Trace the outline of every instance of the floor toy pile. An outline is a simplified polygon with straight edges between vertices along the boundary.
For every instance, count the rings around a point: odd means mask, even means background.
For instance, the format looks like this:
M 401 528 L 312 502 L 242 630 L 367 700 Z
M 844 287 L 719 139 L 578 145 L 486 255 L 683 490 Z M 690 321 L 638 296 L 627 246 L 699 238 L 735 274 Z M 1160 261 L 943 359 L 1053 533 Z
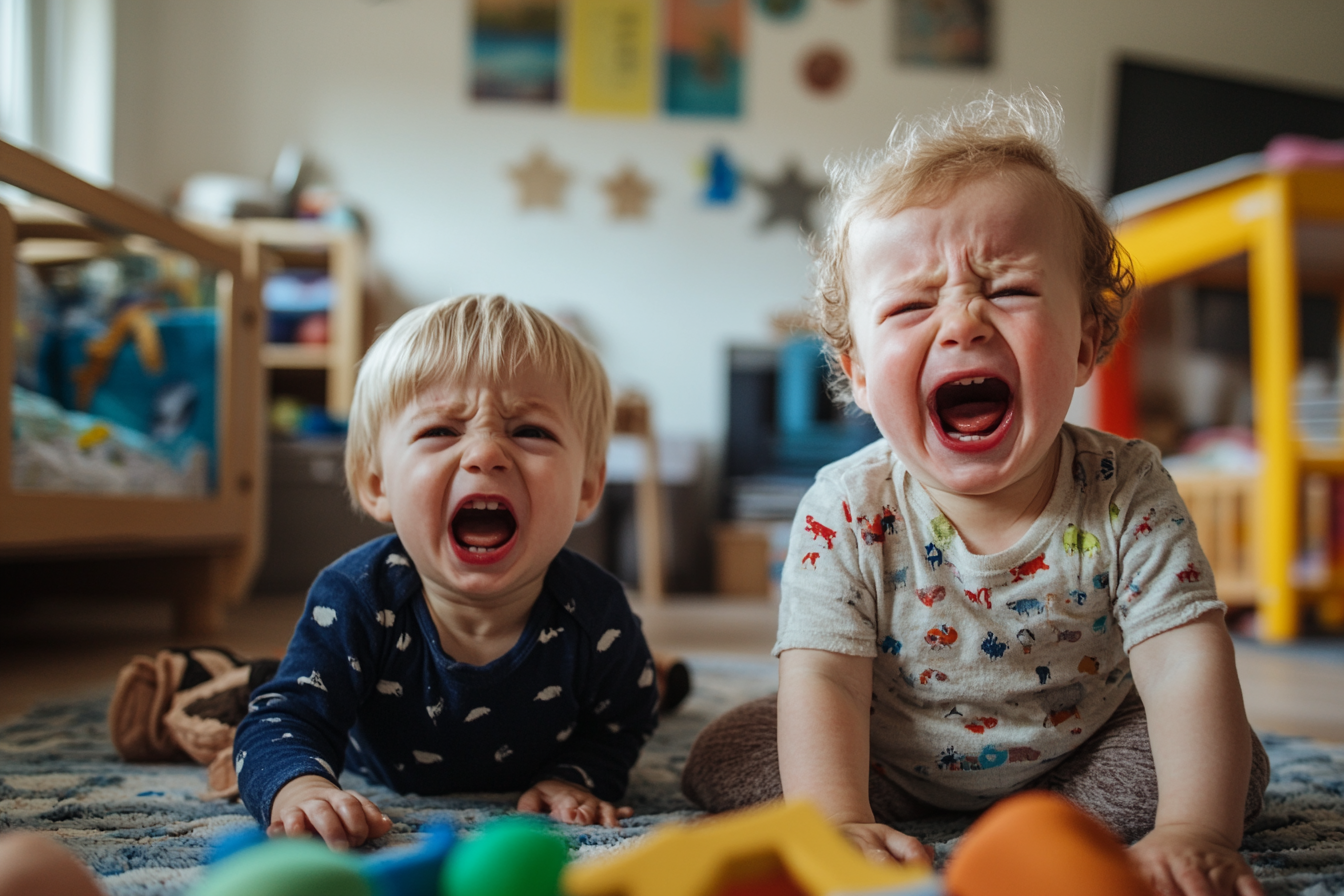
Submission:
M 779 803 L 690 823 L 666 825 L 627 849 L 569 864 L 567 845 L 556 826 L 535 817 L 510 816 L 485 825 L 477 836 L 459 841 L 449 827 L 430 828 L 421 843 L 364 854 L 331 852 L 318 840 L 267 839 L 258 831 L 220 843 L 209 871 L 190 896 L 861 896 L 1076 896 L 1153 896 L 1120 843 L 1104 825 L 1058 795 L 1033 790 L 1001 801 L 977 820 L 957 844 L 941 876 L 926 866 L 871 863 L 808 803 Z

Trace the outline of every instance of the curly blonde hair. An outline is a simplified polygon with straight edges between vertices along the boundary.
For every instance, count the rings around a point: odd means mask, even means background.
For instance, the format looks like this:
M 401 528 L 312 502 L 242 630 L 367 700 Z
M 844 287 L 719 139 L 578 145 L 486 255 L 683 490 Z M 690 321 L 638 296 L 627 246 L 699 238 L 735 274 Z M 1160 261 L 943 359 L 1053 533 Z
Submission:
M 945 200 L 958 186 L 982 176 L 1016 168 L 1043 173 L 1073 217 L 1079 239 L 1079 260 L 1084 302 L 1100 326 L 1100 360 L 1104 360 L 1120 336 L 1121 323 L 1130 306 L 1134 282 L 1130 259 L 1093 201 L 1061 164 L 1057 150 L 1063 119 L 1062 107 L 1038 89 L 1009 97 L 989 92 L 985 97 L 938 115 L 911 121 L 898 120 L 885 149 L 851 159 L 828 161 L 834 216 L 822 239 L 814 244 L 815 284 L 811 310 L 813 325 L 824 335 L 834 376 L 833 391 L 839 400 L 852 400 L 848 381 L 839 365 L 839 356 L 853 354 L 854 341 L 849 319 L 850 299 L 847 277 L 850 232 L 856 220 L 864 216 L 891 217 L 907 207 Z
M 345 457 L 345 472 L 352 503 L 359 509 L 359 488 L 369 474 L 379 472 L 378 441 L 382 426 L 403 411 L 421 391 L 439 382 L 479 376 L 492 383 L 504 382 L 526 365 L 564 386 L 573 418 L 586 438 L 586 457 L 590 470 L 604 462 L 613 424 L 613 402 L 608 379 L 597 355 L 575 335 L 540 310 L 498 295 L 467 294 L 417 307 L 398 318 L 374 343 L 360 363 L 350 414 Z

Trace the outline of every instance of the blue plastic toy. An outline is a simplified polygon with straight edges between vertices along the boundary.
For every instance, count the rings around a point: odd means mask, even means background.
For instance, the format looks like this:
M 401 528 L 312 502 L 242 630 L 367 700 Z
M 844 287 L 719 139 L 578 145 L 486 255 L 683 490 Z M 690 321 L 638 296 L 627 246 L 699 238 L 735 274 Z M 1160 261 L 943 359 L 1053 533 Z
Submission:
M 568 860 L 568 845 L 545 820 L 517 816 L 498 819 L 484 826 L 477 836 L 459 844 L 452 828 L 442 825 L 427 826 L 424 838 L 413 845 L 389 848 L 371 853 L 335 853 L 316 839 L 269 838 L 258 828 L 221 839 L 213 848 L 205 877 L 191 892 L 191 896 L 558 896 L 561 872 Z

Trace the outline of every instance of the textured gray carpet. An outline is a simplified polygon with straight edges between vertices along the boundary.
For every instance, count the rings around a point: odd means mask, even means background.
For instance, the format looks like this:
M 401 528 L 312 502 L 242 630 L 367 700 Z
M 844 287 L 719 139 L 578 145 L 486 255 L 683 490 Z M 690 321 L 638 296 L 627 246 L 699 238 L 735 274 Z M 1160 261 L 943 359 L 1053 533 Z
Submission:
M 118 760 L 107 739 L 105 697 L 44 706 L 0 730 L 0 828 L 51 831 L 93 867 L 112 896 L 183 893 L 200 875 L 200 866 L 213 839 L 253 823 L 240 805 L 200 799 L 205 787 L 204 769 L 191 765 L 128 765 Z M 1246 834 L 1244 851 L 1271 896 L 1344 896 L 1344 746 L 1262 735 L 1274 768 L 1265 813 Z M 579 855 L 606 850 L 667 820 L 690 818 L 696 814 L 679 794 L 679 776 L 686 752 L 696 733 L 714 716 L 735 704 L 775 689 L 775 662 L 692 657 L 693 693 L 678 713 L 665 720 L 635 769 L 626 802 L 637 812 L 620 832 L 591 827 L 567 829 L 573 846 Z M 464 829 L 510 809 L 513 802 L 502 796 L 431 798 L 397 795 L 351 776 L 347 783 L 372 797 L 397 823 L 387 843 L 407 842 L 427 822 L 447 822 Z M 906 831 L 934 844 L 942 859 L 970 820 L 960 815 L 909 826 Z

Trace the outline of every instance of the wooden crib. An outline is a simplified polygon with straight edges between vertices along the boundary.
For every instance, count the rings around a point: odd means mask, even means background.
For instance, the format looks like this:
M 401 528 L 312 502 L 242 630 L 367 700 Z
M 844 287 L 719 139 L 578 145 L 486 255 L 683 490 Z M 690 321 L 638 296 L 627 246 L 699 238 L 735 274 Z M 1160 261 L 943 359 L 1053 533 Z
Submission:
M 220 628 L 225 607 L 246 595 L 257 566 L 262 538 L 265 488 L 260 352 L 262 323 L 257 272 L 238 250 L 203 237 L 134 198 L 90 184 L 35 155 L 0 140 L 0 181 L 63 207 L 64 215 L 56 220 L 28 219 L 19 204 L 0 201 L 0 381 L 6 389 L 0 401 L 0 595 L 31 602 L 45 594 L 120 594 L 165 597 L 173 602 L 175 627 L 180 634 L 202 635 Z M 217 273 L 217 486 L 202 497 L 163 497 L 21 490 L 11 484 L 12 419 L 9 392 L 15 369 L 16 251 L 26 241 L 75 241 L 92 245 L 135 235 L 192 258 Z
M 1200 543 L 1210 562 L 1220 598 L 1230 606 L 1255 606 L 1258 593 L 1255 564 L 1256 556 L 1254 533 L 1256 473 L 1241 473 L 1181 471 L 1173 474 L 1173 479 L 1197 528 Z

